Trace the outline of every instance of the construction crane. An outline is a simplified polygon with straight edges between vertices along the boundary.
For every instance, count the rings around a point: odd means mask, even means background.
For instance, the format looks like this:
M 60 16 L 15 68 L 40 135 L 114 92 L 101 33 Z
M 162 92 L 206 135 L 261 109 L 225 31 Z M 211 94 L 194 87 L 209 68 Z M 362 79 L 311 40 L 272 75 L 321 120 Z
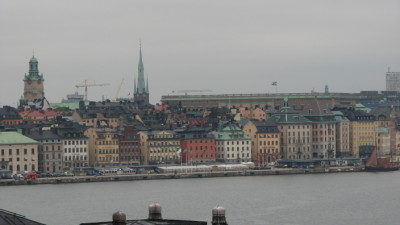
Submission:
M 86 81 L 85 79 L 84 84 L 80 85 L 75 85 L 76 88 L 84 87 L 85 88 L 85 92 L 84 97 L 86 102 L 88 99 L 88 87 L 104 86 L 110 85 L 109 83 L 105 83 L 95 84 L 97 83 L 89 84 L 87 83 L 87 79 Z
M 212 92 L 212 90 L 173 90 L 172 93 L 185 93 L 186 96 L 188 93 L 194 93 L 198 92 L 199 93 L 208 92 Z
M 124 82 L 124 77 L 121 81 L 120 85 L 119 85 L 115 96 L 114 101 L 116 101 L 120 92 L 122 86 Z

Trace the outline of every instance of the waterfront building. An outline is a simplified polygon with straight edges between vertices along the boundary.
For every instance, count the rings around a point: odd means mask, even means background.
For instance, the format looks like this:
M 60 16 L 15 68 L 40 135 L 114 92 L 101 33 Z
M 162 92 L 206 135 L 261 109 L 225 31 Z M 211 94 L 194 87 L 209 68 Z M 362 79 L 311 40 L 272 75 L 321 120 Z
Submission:
M 400 72 L 392 72 L 388 71 L 387 73 L 386 71 L 386 91 L 391 91 L 400 92 Z
M 119 140 L 119 136 L 116 129 L 106 128 L 89 128 L 83 133 L 88 137 L 89 157 L 89 165 L 91 166 L 114 165 L 118 165 L 120 162 Z
M 377 153 L 379 156 L 384 155 L 390 155 L 391 151 L 390 150 L 390 136 L 389 131 L 387 128 L 383 127 L 378 127 L 377 132 L 377 136 L 376 147 Z
M 68 121 L 56 125 L 51 128 L 54 133 L 62 137 L 62 141 L 63 145 L 62 145 L 64 169 L 74 167 L 85 167 L 89 165 L 88 138 L 84 134 L 85 127 L 77 123 L 72 122 Z
M 346 117 L 350 120 L 350 148 L 352 156 L 357 157 L 364 156 L 368 156 L 372 151 L 376 149 L 376 139 L 377 135 L 378 125 L 375 120 L 375 116 L 372 115 L 363 110 L 347 109 L 342 111 Z
M 149 104 L 149 87 L 148 78 L 146 82 L 145 80 L 144 73 L 144 67 L 142 58 L 142 54 L 141 45 L 140 46 L 140 50 L 138 68 L 138 79 L 134 78 L 134 102 L 139 105 L 144 105 Z
M 54 133 L 50 130 L 44 130 L 41 128 L 37 129 L 31 129 L 33 130 L 28 129 L 25 135 L 39 142 L 38 161 L 38 170 L 45 173 L 63 173 L 63 146 L 62 137 Z
M 280 133 L 278 128 L 276 124 L 271 121 L 263 121 L 251 120 L 246 123 L 243 128 L 244 133 L 248 135 L 251 139 L 251 151 L 252 161 L 256 163 L 256 165 L 263 167 L 269 163 L 274 162 L 280 158 Z
M 231 163 L 250 162 L 251 160 L 251 138 L 247 135 L 237 126 L 233 124 L 229 124 L 223 128 L 221 127 L 216 131 L 210 133 L 215 137 L 217 154 L 216 160 L 219 162 Z
M 139 164 L 143 164 L 142 153 L 141 154 L 140 141 L 140 136 L 137 131 L 137 130 L 134 125 L 124 125 L 120 133 L 119 138 L 119 148 L 120 156 L 119 156 L 121 165 L 122 164 L 129 165 L 134 164 L 138 165 Z
M 338 111 L 333 111 L 331 112 L 335 115 L 336 127 L 336 157 L 341 158 L 345 157 L 349 157 L 351 156 L 350 145 L 350 121 L 346 118 L 342 112 Z
M 39 143 L 36 141 L 19 133 L 14 131 L 9 131 L 5 132 L 1 131 L 0 134 L 0 157 L 1 165 L 2 169 L 7 169 L 16 173 L 24 171 L 36 171 L 38 168 L 38 147 Z
M 281 139 L 280 143 L 281 151 L 281 158 L 292 159 L 312 159 L 312 121 L 311 121 L 300 114 L 289 106 L 287 97 L 284 101 L 284 107 L 280 110 L 276 112 L 272 112 L 269 120 L 275 123 L 281 133 Z
M 209 134 L 212 128 L 206 127 L 193 127 L 195 128 L 190 128 L 186 130 L 177 132 L 181 140 L 180 145 L 181 163 L 186 163 L 190 162 L 193 163 L 216 162 L 216 157 L 215 140 L 213 135 Z
M 392 104 L 388 106 L 380 106 L 373 108 L 370 110 L 370 114 L 374 115 L 376 120 L 376 126 L 379 127 L 387 128 L 390 139 L 390 150 L 394 155 L 396 152 L 396 114 L 395 109 Z
M 324 159 L 329 158 L 336 158 L 336 123 L 335 116 L 330 110 L 329 105 L 324 105 L 316 98 L 308 107 L 303 109 L 300 113 L 301 114 L 312 123 L 311 127 L 312 127 L 311 133 L 312 143 L 312 158 L 320 158 Z
M 156 164 L 165 163 L 169 164 L 176 163 L 180 163 L 181 160 L 179 151 L 180 147 L 180 140 L 178 135 L 172 131 L 167 130 L 163 131 L 155 131 L 147 132 L 145 131 L 139 132 L 141 136 L 141 143 L 143 144 L 142 148 L 142 152 L 145 156 L 144 157 L 148 164 Z
M 39 74 L 38 63 L 38 61 L 33 55 L 29 62 L 29 71 L 28 75 L 26 74 L 25 73 L 24 82 L 24 91 L 23 96 L 25 101 L 31 101 L 37 99 L 43 99 L 44 97 L 44 84 L 43 86 L 44 81 L 43 74 Z
M 17 109 L 10 106 L 2 106 L 4 107 L 0 108 L 0 123 L 2 123 L 5 125 L 3 126 L 12 127 L 20 124 L 23 122 L 22 118 L 19 114 Z

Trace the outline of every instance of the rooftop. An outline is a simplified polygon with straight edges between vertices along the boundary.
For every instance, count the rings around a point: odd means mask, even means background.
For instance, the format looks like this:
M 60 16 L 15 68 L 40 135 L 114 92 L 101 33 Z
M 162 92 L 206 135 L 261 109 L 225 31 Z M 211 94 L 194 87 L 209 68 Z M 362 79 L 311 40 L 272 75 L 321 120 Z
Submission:
M 8 131 L 10 132 L 0 132 L 0 145 L 19 144 L 37 144 L 38 142 L 17 132 L 13 131 Z

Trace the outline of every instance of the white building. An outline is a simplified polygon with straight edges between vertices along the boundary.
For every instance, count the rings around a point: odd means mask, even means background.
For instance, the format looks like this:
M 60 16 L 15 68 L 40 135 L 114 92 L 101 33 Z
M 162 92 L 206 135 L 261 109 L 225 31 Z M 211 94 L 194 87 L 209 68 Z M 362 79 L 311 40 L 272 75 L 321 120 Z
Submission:
M 245 162 L 251 162 L 251 138 L 242 131 L 241 129 L 234 125 L 230 125 L 219 131 L 212 132 L 215 138 L 216 142 L 216 151 L 217 155 L 216 160 L 220 162 L 234 163 Z

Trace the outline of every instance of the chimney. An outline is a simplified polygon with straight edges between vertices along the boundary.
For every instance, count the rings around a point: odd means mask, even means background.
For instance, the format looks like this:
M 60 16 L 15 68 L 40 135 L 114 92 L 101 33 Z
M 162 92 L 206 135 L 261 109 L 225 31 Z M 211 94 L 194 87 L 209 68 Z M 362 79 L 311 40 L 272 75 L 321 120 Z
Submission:
M 126 219 L 126 215 L 123 213 L 119 211 L 115 213 L 112 216 L 112 225 L 126 225 L 127 220 Z
M 149 215 L 148 219 L 151 220 L 162 220 L 161 207 L 159 203 L 153 203 L 149 205 Z
M 222 207 L 222 206 L 218 206 L 212 209 L 212 225 L 228 225 L 226 221 L 225 212 L 225 208 Z

